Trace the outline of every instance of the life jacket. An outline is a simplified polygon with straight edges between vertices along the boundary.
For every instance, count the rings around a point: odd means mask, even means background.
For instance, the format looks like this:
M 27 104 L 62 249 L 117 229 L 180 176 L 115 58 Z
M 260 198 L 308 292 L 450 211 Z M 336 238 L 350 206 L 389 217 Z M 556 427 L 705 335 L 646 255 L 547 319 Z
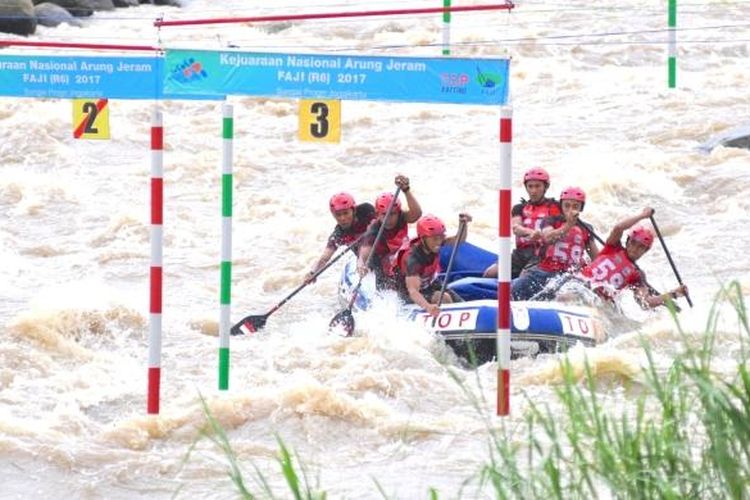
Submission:
M 555 216 L 561 215 L 561 210 L 557 201 L 549 198 L 543 198 L 540 202 L 534 203 L 522 199 L 521 218 L 522 216 L 522 225 L 527 228 L 537 230 L 541 230 L 541 225 L 545 218 Z M 516 236 L 516 248 L 539 247 L 540 244 L 526 237 Z
M 625 248 L 619 244 L 613 245 L 605 244 L 603 248 L 592 262 L 581 270 L 581 274 L 591 282 L 592 289 L 596 290 L 597 286 L 607 285 L 615 290 L 620 290 L 626 287 L 637 286 L 642 283 L 642 275 L 635 265 L 628 256 Z
M 382 270 L 386 276 L 392 276 L 394 270 L 397 254 L 404 244 L 408 244 L 409 240 L 408 233 L 408 225 L 403 214 L 400 212 L 397 223 L 392 229 L 384 229 L 383 234 L 378 244 L 373 250 L 375 257 L 380 258 L 380 265 Z M 374 222 L 370 227 L 371 236 L 374 239 L 380 227 L 380 222 Z
M 416 238 L 405 243 L 398 252 L 395 263 L 395 272 L 398 276 L 399 284 L 406 288 L 405 281 L 406 277 L 410 275 L 418 274 L 420 281 L 420 289 L 427 287 L 434 281 L 440 271 L 440 258 L 439 253 L 432 254 L 425 251 L 421 244 L 421 238 Z
M 584 252 L 589 243 L 590 238 L 589 231 L 577 225 L 569 229 L 561 239 L 553 243 L 547 244 L 542 248 L 539 268 L 544 271 L 551 272 L 563 272 L 574 269 L 578 269 L 585 264 L 585 256 Z M 553 229 L 557 229 L 561 227 L 565 224 L 565 220 L 561 215 L 551 220 Z

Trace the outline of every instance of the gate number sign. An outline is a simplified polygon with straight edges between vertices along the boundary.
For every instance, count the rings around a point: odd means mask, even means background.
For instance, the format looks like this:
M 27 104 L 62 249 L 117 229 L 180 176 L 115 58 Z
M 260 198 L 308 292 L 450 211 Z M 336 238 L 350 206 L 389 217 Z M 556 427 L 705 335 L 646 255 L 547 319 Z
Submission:
M 109 109 L 107 99 L 73 99 L 73 136 L 77 139 L 110 139 L 109 122 Z
M 340 100 L 326 100 L 312 99 L 312 100 L 299 100 L 299 138 L 301 141 L 316 142 L 329 142 L 336 143 L 340 142 L 341 134 L 340 124 L 341 104 Z

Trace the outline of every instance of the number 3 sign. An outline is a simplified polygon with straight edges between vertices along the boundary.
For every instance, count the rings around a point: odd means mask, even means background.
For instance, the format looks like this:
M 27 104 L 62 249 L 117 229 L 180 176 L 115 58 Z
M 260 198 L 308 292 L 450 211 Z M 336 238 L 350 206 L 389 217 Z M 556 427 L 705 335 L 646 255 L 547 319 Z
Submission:
M 340 128 L 340 120 L 341 104 L 339 100 L 299 100 L 299 137 L 301 141 L 318 142 L 340 142 L 341 131 Z
M 108 99 L 102 99 L 92 100 L 90 99 L 73 99 L 73 136 L 77 139 L 110 139 L 109 124 L 109 114 Z

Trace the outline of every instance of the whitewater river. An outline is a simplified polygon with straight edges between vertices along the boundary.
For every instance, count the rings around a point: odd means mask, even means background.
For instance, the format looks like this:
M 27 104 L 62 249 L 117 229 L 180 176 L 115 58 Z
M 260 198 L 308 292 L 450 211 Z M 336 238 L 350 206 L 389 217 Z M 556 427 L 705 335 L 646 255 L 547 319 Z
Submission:
M 210 441 L 198 438 L 205 421 L 200 396 L 226 430 L 251 489 L 259 493 L 253 467 L 263 472 L 280 499 L 289 496 L 276 462 L 276 434 L 298 454 L 311 480 L 335 498 L 378 498 L 375 480 L 394 498 L 426 498 L 432 486 L 445 498 L 490 496 L 475 477 L 488 458 L 484 417 L 494 414 L 496 364 L 466 370 L 444 346 L 417 327 L 391 319 L 395 304 L 385 303 L 357 320 L 357 338 L 328 336 L 325 326 L 336 311 L 337 271 L 331 270 L 272 316 L 261 335 L 232 340 L 230 391 L 217 390 L 220 221 L 220 102 L 163 102 L 165 128 L 164 323 L 161 414 L 146 416 L 149 240 L 149 120 L 152 102 L 112 101 L 110 141 L 74 141 L 69 101 L 2 98 L 0 110 L 0 498 L 235 497 L 224 457 Z M 612 8 L 596 2 L 575 0 L 563 3 L 520 1 L 513 13 L 454 14 L 454 55 L 468 57 L 511 56 L 511 90 L 514 109 L 514 200 L 522 196 L 521 172 L 537 164 L 550 170 L 553 196 L 566 186 L 579 184 L 589 195 L 584 214 L 602 236 L 620 219 L 651 205 L 696 306 L 681 313 L 683 324 L 700 332 L 719 284 L 734 277 L 750 293 L 748 244 L 750 151 L 720 147 L 707 155 L 696 148 L 713 135 L 747 121 L 750 102 L 748 62 L 750 3 L 708 0 L 680 6 L 678 89 L 667 89 L 666 6 L 640 0 Z M 460 210 L 473 214 L 469 240 L 492 249 L 497 235 L 498 110 L 490 107 L 343 101 L 341 144 L 323 145 L 298 142 L 295 100 L 232 97 L 236 115 L 233 318 L 266 311 L 295 288 L 320 253 L 333 223 L 326 204 L 331 193 L 347 189 L 363 202 L 392 189 L 395 173 L 407 174 L 423 209 L 443 217 L 454 232 Z M 143 7 L 95 15 L 82 27 L 40 28 L 32 39 L 150 44 L 218 49 L 231 44 L 246 50 L 439 56 L 440 15 L 190 28 L 153 29 L 151 21 L 163 12 L 166 19 L 435 6 L 440 2 L 355 2 L 319 5 L 283 0 L 268 8 L 237 0 L 194 0 L 182 9 Z M 667 364 L 681 344 L 665 311 L 642 313 L 627 296 L 622 305 L 640 324 L 599 347 L 571 354 L 578 367 L 587 354 L 609 408 L 626 408 L 633 396 L 623 386 L 641 378 L 640 334 L 653 344 L 657 362 Z M 514 361 L 511 417 L 490 424 L 522 426 L 528 398 L 550 402 L 559 377 L 556 355 Z M 640 261 L 654 287 L 668 290 L 677 284 L 659 243 Z M 478 413 L 448 371 L 490 403 Z M 716 363 L 730 370 L 736 361 L 728 353 Z M 732 326 L 721 341 L 733 345 Z

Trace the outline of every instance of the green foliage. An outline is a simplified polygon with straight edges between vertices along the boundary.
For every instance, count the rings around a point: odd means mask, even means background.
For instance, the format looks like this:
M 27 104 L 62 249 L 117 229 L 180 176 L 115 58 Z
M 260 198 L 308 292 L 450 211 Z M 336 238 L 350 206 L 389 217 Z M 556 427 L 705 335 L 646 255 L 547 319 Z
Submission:
M 583 382 L 578 382 L 571 365 L 565 357 L 561 362 L 563 382 L 555 391 L 561 407 L 554 416 L 548 405 L 528 400 L 529 410 L 526 420 L 527 444 L 524 448 L 510 446 L 510 434 L 492 438 L 491 460 L 482 476 L 490 478 L 498 498 L 668 498 L 747 498 L 750 493 L 750 373 L 745 365 L 747 337 L 750 333 L 746 309 L 739 284 L 735 282 L 721 290 L 711 311 L 704 334 L 696 338 L 685 333 L 674 311 L 673 316 L 683 349 L 666 370 L 659 370 L 648 343 L 641 341 L 647 360 L 644 370 L 645 387 L 630 407 L 615 415 L 600 402 L 595 379 L 587 362 Z M 728 302 L 736 311 L 740 326 L 741 360 L 733 380 L 722 379 L 712 370 L 718 339 L 719 302 Z
M 266 477 L 256 464 L 252 464 L 255 472 L 254 480 L 262 494 L 254 494 L 249 491 L 245 484 L 244 476 L 239 463 L 238 458 L 223 428 L 213 415 L 202 394 L 200 400 L 207 424 L 201 431 L 198 437 L 189 450 L 184 461 L 187 461 L 201 437 L 211 441 L 220 451 L 225 458 L 229 467 L 227 473 L 242 499 L 253 500 L 257 498 L 289 498 L 286 494 L 279 497 L 275 495 Z M 299 467 L 302 472 L 302 482 L 291 453 L 281 438 L 276 436 L 279 449 L 278 462 L 290 492 L 295 500 L 327 500 L 327 494 L 311 487 L 304 465 Z

